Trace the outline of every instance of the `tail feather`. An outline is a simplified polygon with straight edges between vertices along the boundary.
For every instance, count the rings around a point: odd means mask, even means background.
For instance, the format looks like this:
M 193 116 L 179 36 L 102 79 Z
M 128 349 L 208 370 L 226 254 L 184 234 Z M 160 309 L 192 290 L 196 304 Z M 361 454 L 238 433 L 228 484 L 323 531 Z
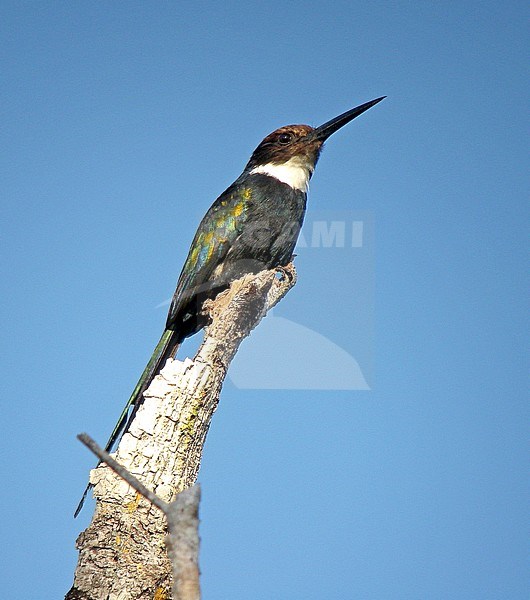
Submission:
M 106 452 L 111 452 L 116 443 L 129 428 L 143 400 L 143 394 L 149 386 L 154 378 L 161 370 L 169 357 L 173 356 L 182 340 L 177 331 L 166 329 L 162 335 L 153 353 L 133 391 L 120 416 L 105 446 Z M 88 493 L 93 485 L 89 483 L 86 488 L 74 514 L 74 519 L 80 512 Z

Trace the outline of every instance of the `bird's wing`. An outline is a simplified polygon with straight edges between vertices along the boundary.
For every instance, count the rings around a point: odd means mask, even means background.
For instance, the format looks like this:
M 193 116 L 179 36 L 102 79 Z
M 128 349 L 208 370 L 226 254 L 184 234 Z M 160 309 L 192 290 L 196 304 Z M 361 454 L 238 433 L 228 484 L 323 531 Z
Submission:
M 216 267 L 220 265 L 239 234 L 245 218 L 245 204 L 248 199 L 244 187 L 232 185 L 212 205 L 201 222 L 192 243 L 176 287 L 168 314 L 166 328 L 173 328 L 177 323 L 182 311 L 197 294 L 203 294 L 220 284 L 213 277 Z

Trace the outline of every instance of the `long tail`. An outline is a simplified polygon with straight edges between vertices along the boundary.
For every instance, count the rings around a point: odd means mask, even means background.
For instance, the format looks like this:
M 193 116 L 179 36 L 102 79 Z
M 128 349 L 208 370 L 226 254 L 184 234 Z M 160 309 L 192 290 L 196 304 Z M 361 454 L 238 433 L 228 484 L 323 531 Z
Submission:
M 150 359 L 124 408 L 113 430 L 105 447 L 106 452 L 111 452 L 116 443 L 129 428 L 143 400 L 143 393 L 147 389 L 154 378 L 160 371 L 169 357 L 173 356 L 182 340 L 177 331 L 166 329 L 162 335 Z M 86 488 L 74 514 L 74 519 L 80 512 L 88 493 L 93 485 L 89 483 Z

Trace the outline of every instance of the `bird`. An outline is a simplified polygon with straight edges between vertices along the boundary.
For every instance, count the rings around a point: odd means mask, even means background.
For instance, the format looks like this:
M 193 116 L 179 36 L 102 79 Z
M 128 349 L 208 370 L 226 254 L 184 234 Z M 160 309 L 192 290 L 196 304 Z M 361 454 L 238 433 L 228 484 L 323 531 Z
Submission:
M 129 428 L 143 399 L 143 394 L 170 357 L 174 357 L 182 341 L 202 329 L 208 322 L 201 309 L 205 300 L 213 298 L 242 276 L 286 265 L 290 262 L 305 215 L 308 186 L 325 142 L 332 134 L 363 113 L 383 100 L 385 95 L 351 109 L 315 128 L 304 124 L 283 126 L 266 136 L 254 151 L 240 176 L 216 199 L 200 222 L 178 280 L 168 313 L 163 333 L 121 414 L 104 449 L 109 453 Z M 73 517 L 79 514 L 87 494 L 91 487 L 89 483 Z

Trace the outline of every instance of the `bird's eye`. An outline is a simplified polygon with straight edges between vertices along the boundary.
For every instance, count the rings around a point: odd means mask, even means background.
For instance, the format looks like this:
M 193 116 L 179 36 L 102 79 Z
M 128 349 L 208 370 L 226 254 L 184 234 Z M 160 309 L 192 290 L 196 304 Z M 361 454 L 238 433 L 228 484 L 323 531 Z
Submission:
M 292 134 L 288 133 L 283 133 L 278 136 L 278 143 L 282 145 L 287 145 L 291 142 L 293 138 Z

